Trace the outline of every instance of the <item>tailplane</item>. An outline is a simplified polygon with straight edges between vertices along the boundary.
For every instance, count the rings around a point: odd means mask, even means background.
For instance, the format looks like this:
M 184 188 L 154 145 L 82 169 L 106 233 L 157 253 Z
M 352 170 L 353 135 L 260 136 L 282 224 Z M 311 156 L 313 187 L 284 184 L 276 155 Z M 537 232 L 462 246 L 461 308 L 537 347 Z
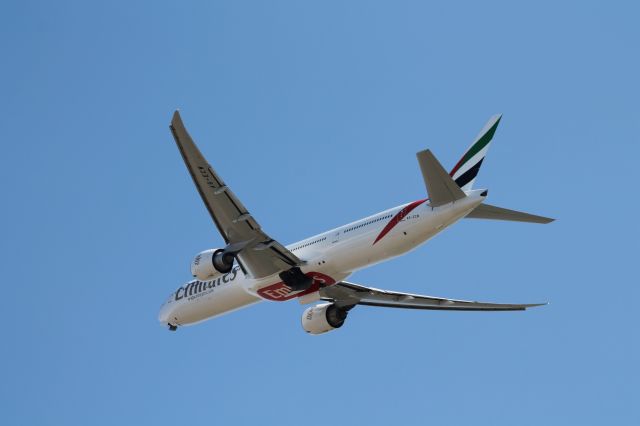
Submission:
M 555 220 L 555 219 L 507 209 L 483 203 L 477 207 L 466 216 L 466 218 L 487 219 L 534 223 L 546 224 Z
M 429 149 L 416 153 L 432 208 L 461 200 L 467 196 L 471 190 L 476 177 L 502 116 L 498 114 L 493 116 L 485 125 L 473 143 L 453 169 L 448 174 Z M 468 218 L 487 219 L 546 224 L 554 221 L 554 219 L 499 207 L 484 203 L 480 204 L 466 216 Z M 486 190 L 479 195 L 486 196 Z
M 500 113 L 491 117 L 477 136 L 475 140 L 449 174 L 459 187 L 464 191 L 468 191 L 472 189 L 475 180 L 499 123 L 502 116 Z
M 426 150 L 416 153 L 429 197 L 431 206 L 436 207 L 453 202 L 466 197 L 466 195 L 445 170 L 430 150 Z

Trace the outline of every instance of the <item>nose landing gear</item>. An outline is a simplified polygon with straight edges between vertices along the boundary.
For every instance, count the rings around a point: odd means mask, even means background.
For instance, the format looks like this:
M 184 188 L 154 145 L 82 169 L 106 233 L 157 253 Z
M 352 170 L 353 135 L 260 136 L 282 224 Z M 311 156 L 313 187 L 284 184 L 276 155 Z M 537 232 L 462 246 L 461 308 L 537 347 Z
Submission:
M 168 325 L 168 329 L 171 331 L 175 331 L 177 330 L 177 326 L 169 323 L 170 324 L 166 324 Z

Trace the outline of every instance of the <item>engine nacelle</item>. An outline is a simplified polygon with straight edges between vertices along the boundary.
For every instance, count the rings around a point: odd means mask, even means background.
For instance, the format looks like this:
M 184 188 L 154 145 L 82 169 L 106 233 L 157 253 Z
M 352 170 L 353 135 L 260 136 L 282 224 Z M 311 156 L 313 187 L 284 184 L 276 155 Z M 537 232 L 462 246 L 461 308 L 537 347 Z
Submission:
M 339 328 L 343 325 L 348 313 L 348 309 L 339 308 L 332 303 L 326 303 L 311 307 L 305 310 L 302 316 L 302 328 L 308 333 L 316 335 L 328 332 Z
M 219 273 L 225 274 L 231 271 L 233 266 L 235 256 L 230 253 L 226 253 L 224 249 L 211 249 L 199 253 L 194 259 L 191 264 L 191 272 L 193 276 L 200 280 L 205 280 L 210 277 Z

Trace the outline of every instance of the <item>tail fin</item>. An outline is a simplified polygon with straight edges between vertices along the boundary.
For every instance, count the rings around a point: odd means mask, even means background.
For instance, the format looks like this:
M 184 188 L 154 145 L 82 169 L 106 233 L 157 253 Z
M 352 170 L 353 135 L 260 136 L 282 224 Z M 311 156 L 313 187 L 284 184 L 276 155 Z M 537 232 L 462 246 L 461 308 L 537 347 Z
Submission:
M 450 175 L 453 179 L 463 191 L 471 190 L 476 177 L 482 164 L 484 158 L 488 150 L 491 141 L 502 116 L 500 113 L 491 117 L 480 132 L 473 143 L 468 149 L 453 169 L 451 170 Z

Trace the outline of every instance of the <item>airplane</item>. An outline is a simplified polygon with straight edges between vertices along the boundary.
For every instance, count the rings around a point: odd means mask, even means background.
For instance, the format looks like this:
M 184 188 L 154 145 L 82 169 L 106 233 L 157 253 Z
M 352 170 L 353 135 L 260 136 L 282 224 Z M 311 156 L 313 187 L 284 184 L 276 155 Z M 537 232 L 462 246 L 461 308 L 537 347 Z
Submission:
M 345 280 L 356 271 L 401 255 L 414 249 L 462 218 L 488 219 L 547 224 L 554 219 L 503 208 L 484 203 L 489 191 L 472 188 L 502 115 L 498 114 L 490 118 L 470 147 L 448 174 L 429 149 L 416 153 L 428 196 L 375 214 L 286 246 L 269 236 L 250 212 L 205 159 L 185 128 L 179 112 L 174 112 L 170 128 L 183 160 L 210 215 L 225 243 L 225 247 L 208 249 L 196 255 L 191 264 L 191 273 L 194 278 L 174 291 L 160 309 L 158 320 L 174 332 L 179 326 L 192 325 L 266 300 L 280 302 L 296 299 L 302 304 L 314 304 L 302 313 L 302 327 L 308 334 L 317 335 L 338 329 L 343 325 L 350 310 L 357 306 L 460 311 L 517 311 L 547 304 L 507 304 L 459 300 L 378 289 Z

